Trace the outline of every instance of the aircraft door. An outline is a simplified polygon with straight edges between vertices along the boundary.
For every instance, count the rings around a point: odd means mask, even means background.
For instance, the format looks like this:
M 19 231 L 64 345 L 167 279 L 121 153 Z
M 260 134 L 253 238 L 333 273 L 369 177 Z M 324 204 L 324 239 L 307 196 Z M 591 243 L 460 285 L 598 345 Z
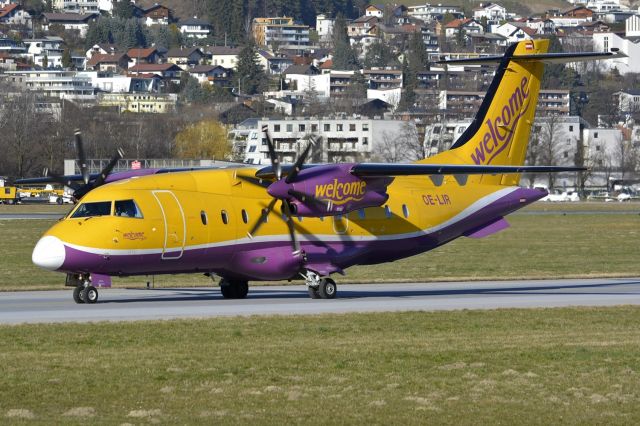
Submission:
M 151 191 L 159 204 L 161 209 L 164 221 L 164 244 L 161 258 L 166 260 L 179 259 L 182 257 L 186 240 L 186 224 L 184 212 L 182 206 L 173 192 L 166 190 Z

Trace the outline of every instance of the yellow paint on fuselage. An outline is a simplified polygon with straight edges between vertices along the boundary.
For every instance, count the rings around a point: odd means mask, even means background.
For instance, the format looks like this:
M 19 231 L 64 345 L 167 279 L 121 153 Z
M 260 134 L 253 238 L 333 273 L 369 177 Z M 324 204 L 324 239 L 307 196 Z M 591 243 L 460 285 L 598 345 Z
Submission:
M 178 200 L 181 211 L 164 211 L 165 216 L 185 217 L 186 225 L 185 249 L 197 246 L 230 243 L 247 239 L 246 234 L 272 199 L 265 189 L 236 178 L 236 173 L 254 177 L 255 168 L 205 170 L 153 175 L 115 182 L 93 190 L 82 199 L 82 203 L 134 199 L 142 211 L 143 219 L 110 215 L 87 218 L 72 218 L 73 213 L 52 227 L 46 234 L 56 236 L 70 245 L 118 251 L 163 249 L 166 237 L 170 241 L 182 241 L 183 235 L 165 235 L 165 217 L 154 191 L 171 191 Z M 383 206 L 364 209 L 364 219 L 359 211 L 353 211 L 343 217 L 295 218 L 294 222 L 300 235 L 310 233 L 318 237 L 324 236 L 347 235 L 352 239 L 389 236 L 414 232 L 433 227 L 450 219 L 479 199 L 504 187 L 483 185 L 461 187 L 452 177 L 446 177 L 443 185 L 437 187 L 426 177 L 399 177 L 388 187 L 389 201 Z M 283 240 L 288 240 L 288 230 L 280 217 L 279 203 L 255 237 L 281 236 Z M 223 214 L 227 215 L 228 223 L 223 223 Z M 243 220 L 243 209 L 246 213 L 247 223 Z M 392 214 L 388 218 L 386 205 Z M 206 225 L 202 218 L 203 212 L 206 216 Z

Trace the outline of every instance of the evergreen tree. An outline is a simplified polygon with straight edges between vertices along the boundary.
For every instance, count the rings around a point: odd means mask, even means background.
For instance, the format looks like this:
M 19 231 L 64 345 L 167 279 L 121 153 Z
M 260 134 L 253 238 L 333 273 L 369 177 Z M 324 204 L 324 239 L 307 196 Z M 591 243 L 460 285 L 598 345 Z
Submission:
M 132 18 L 134 14 L 134 4 L 129 0 L 119 0 L 113 4 L 113 16 L 122 18 L 127 19 Z
M 63 50 L 63 52 L 61 60 L 63 68 L 67 68 L 65 69 L 71 68 L 72 64 L 72 60 L 70 52 L 68 48 Z
M 415 75 L 419 72 L 428 69 L 428 56 L 421 31 L 417 31 L 412 34 L 409 40 L 408 49 L 409 55 L 409 66 L 413 74 Z
M 254 40 L 249 40 L 241 50 L 238 56 L 238 61 L 236 66 L 235 79 L 235 84 L 238 88 L 240 93 L 245 94 L 253 94 L 257 93 L 265 87 L 267 82 L 267 77 L 262 67 L 259 63 L 257 57 L 258 53 Z
M 414 106 L 416 101 L 416 97 L 415 90 L 417 86 L 417 78 L 411 69 L 408 63 L 406 54 L 403 59 L 403 88 L 401 96 L 397 109 L 400 111 L 407 111 Z
M 381 38 L 378 41 L 369 46 L 365 55 L 364 62 L 364 67 L 368 69 L 375 67 L 383 67 L 400 65 L 393 55 L 392 51 L 387 43 Z
M 353 48 L 351 47 L 348 35 L 346 29 L 346 22 L 342 14 L 339 14 L 336 19 L 333 30 L 333 44 L 334 48 L 333 59 L 333 68 L 339 70 L 356 70 L 360 68 L 359 60 Z

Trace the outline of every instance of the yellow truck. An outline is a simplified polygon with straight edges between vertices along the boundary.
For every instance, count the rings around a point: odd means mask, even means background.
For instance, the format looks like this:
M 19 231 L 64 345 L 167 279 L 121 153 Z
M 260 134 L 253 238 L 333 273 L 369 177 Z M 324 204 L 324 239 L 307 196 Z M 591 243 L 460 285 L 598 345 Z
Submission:
M 9 186 L 6 178 L 0 176 L 0 204 L 16 204 L 19 200 L 17 191 L 16 187 Z

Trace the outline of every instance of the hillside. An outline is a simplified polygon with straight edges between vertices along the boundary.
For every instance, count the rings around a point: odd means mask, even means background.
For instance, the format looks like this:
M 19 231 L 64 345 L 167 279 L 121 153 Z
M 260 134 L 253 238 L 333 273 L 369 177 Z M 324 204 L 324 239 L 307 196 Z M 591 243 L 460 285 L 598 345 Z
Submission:
M 206 6 L 207 0 L 137 0 L 137 4 L 147 7 L 156 3 L 160 3 L 172 9 L 177 17 L 183 18 L 196 15 L 201 16 L 206 16 Z M 495 1 L 511 11 L 515 11 L 524 15 L 540 13 L 552 8 L 563 10 L 569 9 L 572 5 L 566 1 L 562 0 L 539 0 L 535 2 L 529 2 L 522 0 Z M 429 3 L 427 0 L 406 0 L 402 1 L 394 0 L 375 0 L 374 4 L 395 3 L 401 3 L 407 6 Z M 478 5 L 481 1 L 461 0 L 448 0 L 446 4 L 459 5 L 463 6 L 466 10 L 470 10 Z M 634 4 L 635 0 L 629 1 Z

